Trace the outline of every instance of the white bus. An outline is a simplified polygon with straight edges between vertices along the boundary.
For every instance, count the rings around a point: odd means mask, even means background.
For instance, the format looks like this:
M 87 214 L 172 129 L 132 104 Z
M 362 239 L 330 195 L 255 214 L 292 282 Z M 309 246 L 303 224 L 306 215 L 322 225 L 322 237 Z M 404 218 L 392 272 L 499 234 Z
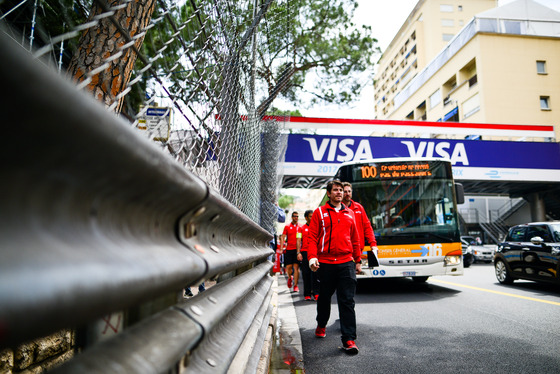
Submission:
M 376 258 L 367 242 L 362 256 L 363 272 L 358 278 L 412 277 L 416 282 L 425 282 L 431 275 L 463 275 L 462 251 L 457 213 L 457 203 L 463 203 L 464 199 L 462 186 L 454 183 L 450 161 L 436 158 L 387 158 L 345 163 L 337 171 L 335 178 L 352 183 L 353 199 L 363 205 L 372 224 L 377 242 L 378 252 Z

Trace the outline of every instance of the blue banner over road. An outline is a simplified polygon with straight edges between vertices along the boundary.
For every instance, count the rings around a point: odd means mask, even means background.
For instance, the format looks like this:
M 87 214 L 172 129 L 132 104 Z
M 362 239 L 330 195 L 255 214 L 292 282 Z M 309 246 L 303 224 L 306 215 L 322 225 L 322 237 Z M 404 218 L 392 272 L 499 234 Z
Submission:
M 453 165 L 455 179 L 474 180 L 549 181 L 560 181 L 560 145 L 555 142 L 521 142 L 412 138 L 366 137 L 289 134 L 284 170 L 284 175 L 313 176 L 332 176 L 342 162 L 380 158 L 403 157 L 438 157 L 450 159 Z

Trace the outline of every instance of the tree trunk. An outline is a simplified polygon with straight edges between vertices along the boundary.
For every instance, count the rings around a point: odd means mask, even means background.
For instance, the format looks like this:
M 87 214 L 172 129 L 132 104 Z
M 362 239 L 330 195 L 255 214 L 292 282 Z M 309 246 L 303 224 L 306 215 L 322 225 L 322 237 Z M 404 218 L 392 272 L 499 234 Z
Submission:
M 87 74 L 103 65 L 107 59 L 119 52 L 121 47 L 129 41 L 128 36 L 133 37 L 143 30 L 149 23 L 155 7 L 156 0 L 133 0 L 123 8 L 116 11 L 114 17 L 129 35 L 123 35 L 109 17 L 105 17 L 95 26 L 84 31 L 81 35 L 77 49 L 68 68 L 68 74 L 78 83 L 87 79 Z M 87 87 L 93 94 L 95 98 L 110 106 L 117 100 L 116 96 L 124 90 L 129 82 L 137 55 L 132 46 L 122 51 L 123 55 L 108 63 L 107 67 L 93 75 Z M 93 21 L 94 17 L 104 12 L 104 8 L 112 8 L 122 3 L 122 0 L 100 0 L 93 3 L 88 22 Z M 124 99 L 124 95 L 114 108 L 116 113 L 120 113 Z M 138 51 L 144 39 L 144 35 L 136 40 L 134 45 Z M 106 6 L 102 7 L 98 3 L 102 3 Z

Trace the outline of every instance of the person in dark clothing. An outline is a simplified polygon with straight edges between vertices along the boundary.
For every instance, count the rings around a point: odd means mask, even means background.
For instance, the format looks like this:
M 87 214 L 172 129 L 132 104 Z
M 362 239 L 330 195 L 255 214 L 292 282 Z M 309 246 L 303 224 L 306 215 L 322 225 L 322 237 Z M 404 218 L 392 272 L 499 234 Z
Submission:
M 375 255 L 376 259 L 378 257 L 377 252 L 378 254 L 377 244 L 371 223 L 363 206 L 359 203 L 353 200 L 352 199 L 352 185 L 348 182 L 343 182 L 343 198 L 342 203 L 350 209 L 354 211 L 358 232 L 360 239 L 360 246 L 361 250 L 372 251 Z

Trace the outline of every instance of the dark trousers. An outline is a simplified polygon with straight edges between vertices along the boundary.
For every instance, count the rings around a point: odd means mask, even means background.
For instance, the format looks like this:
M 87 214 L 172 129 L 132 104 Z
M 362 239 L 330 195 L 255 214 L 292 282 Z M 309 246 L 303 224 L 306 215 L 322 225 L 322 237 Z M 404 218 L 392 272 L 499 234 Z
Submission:
M 332 296 L 336 290 L 342 338 L 343 343 L 349 340 L 356 340 L 356 321 L 354 297 L 357 283 L 355 263 L 351 261 L 343 264 L 331 264 L 321 263 L 318 272 L 320 284 L 319 298 L 317 302 L 317 322 L 319 327 L 326 327 L 330 316 Z
M 310 296 L 319 294 L 319 283 L 317 278 L 317 274 L 310 269 L 306 250 L 301 252 L 302 255 L 301 268 L 304 287 L 304 296 Z

